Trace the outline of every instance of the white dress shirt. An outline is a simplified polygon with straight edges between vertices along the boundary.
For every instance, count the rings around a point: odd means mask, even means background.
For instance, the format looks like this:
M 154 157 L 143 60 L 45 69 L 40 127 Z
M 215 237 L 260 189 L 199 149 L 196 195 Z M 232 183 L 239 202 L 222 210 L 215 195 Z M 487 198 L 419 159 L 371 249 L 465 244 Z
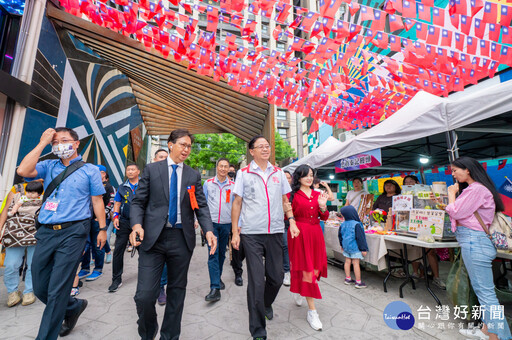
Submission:
M 169 182 L 169 188 L 171 187 L 171 183 L 170 183 L 172 176 L 173 169 L 171 165 L 177 164 L 178 166 L 176 170 L 177 172 L 177 177 L 178 181 L 177 186 L 177 220 L 176 224 L 181 223 L 181 211 L 180 207 L 181 197 L 181 188 L 182 178 L 183 166 L 183 162 L 179 163 L 175 163 L 170 157 L 167 158 L 168 162 Z

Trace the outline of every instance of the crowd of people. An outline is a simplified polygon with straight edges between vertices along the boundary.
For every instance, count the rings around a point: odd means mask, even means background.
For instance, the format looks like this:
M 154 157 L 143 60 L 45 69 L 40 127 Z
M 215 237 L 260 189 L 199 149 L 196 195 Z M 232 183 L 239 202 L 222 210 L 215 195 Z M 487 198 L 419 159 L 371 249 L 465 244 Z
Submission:
M 179 339 L 189 265 L 196 242 L 196 229 L 200 229 L 208 251 L 207 261 L 210 285 L 205 301 L 212 303 L 220 300 L 225 287 L 222 276 L 228 248 L 237 286 L 244 286 L 242 260 L 246 262 L 249 330 L 253 339 L 267 339 L 266 322 L 274 318 L 273 305 L 282 285 L 288 286 L 297 305 L 307 304 L 306 320 L 315 331 L 323 328 L 314 300 L 322 298 L 318 281 L 327 277 L 327 259 L 322 224 L 330 216 L 326 205 L 335 198 L 327 183 L 317 180 L 314 169 L 302 164 L 291 174 L 270 163 L 271 146 L 264 136 L 256 136 L 247 145 L 253 160 L 239 171 L 226 157 L 216 160 L 215 176 L 202 183 L 200 173 L 183 163 L 191 153 L 194 136 L 184 129 L 173 130 L 168 139 L 168 151 L 160 148 L 143 171 L 135 163 L 126 166 L 126 181 L 116 189 L 110 184 L 106 167 L 84 163 L 78 152 L 79 140 L 76 131 L 66 128 L 57 128 L 44 131 L 39 143 L 20 163 L 18 174 L 27 180 L 24 184 L 16 185 L 6 198 L 0 221 L 7 233 L 1 235 L 6 251 L 4 280 L 8 294 L 8 307 L 33 304 L 37 298 L 46 304 L 36 339 L 53 339 L 70 333 L 88 304 L 87 300 L 77 298 L 81 281 L 95 281 L 102 276 L 104 264 L 112 262 L 112 282 L 107 291 L 114 293 L 122 286 L 123 263 L 126 250 L 138 255 L 137 289 L 134 298 L 138 319 L 138 332 L 141 339 L 154 339 L 160 330 L 161 339 Z M 461 158 L 452 163 L 453 174 L 458 182 L 448 188 L 449 202 L 446 210 L 451 219 L 473 287 L 482 305 L 498 305 L 492 279 L 491 263 L 497 252 L 482 228 L 491 224 L 495 211 L 503 211 L 503 205 L 494 185 L 478 162 L 469 158 Z M 339 240 L 345 260 L 345 284 L 360 289 L 368 287 L 362 280 L 360 262 L 369 251 L 363 226 L 356 210 L 365 192 L 362 178 L 353 178 L 353 191 L 348 191 L 346 203 L 339 212 L 343 219 L 339 233 Z M 391 208 L 393 196 L 400 194 L 400 184 L 388 179 L 372 208 L 387 211 Z M 484 311 L 482 332 L 491 339 L 511 339 L 508 325 L 501 327 Z M 428 256 L 435 284 L 444 289 L 444 282 L 440 279 L 436 252 Z M 49 143 L 57 159 L 39 161 L 42 151 Z M 166 305 L 161 328 L 157 324 L 156 303 Z M 20 269 L 26 268 L 23 295 L 18 291 Z M 415 276 L 427 275 L 425 267 L 422 272 L 417 263 L 412 263 Z M 406 176 L 404 185 L 420 183 L 415 176 Z M 112 254 L 109 242 L 113 231 L 116 235 Z M 11 230 L 22 230 L 22 235 Z

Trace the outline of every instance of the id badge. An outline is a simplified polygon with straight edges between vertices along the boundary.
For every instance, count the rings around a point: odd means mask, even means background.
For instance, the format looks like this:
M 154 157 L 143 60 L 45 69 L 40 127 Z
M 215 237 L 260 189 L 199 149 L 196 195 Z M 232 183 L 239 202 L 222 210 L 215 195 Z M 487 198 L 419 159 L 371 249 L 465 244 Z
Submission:
M 49 211 L 56 212 L 60 202 L 61 201 L 54 198 L 50 198 L 46 200 L 44 207 L 45 210 Z

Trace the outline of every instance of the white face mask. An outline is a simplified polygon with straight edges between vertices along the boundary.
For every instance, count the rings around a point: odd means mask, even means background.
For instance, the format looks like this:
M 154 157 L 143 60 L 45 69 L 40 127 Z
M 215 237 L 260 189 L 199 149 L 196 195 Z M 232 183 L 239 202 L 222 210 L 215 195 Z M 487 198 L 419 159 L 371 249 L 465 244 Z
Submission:
M 67 159 L 71 157 L 75 152 L 75 149 L 73 149 L 73 144 L 75 143 L 60 143 L 62 144 L 53 145 L 52 148 L 52 153 L 61 159 Z

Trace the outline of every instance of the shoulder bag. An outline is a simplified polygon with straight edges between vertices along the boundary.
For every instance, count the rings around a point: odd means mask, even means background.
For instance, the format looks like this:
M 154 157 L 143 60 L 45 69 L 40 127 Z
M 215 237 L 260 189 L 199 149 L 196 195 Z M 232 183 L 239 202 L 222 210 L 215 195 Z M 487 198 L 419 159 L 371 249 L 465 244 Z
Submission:
M 39 229 L 40 225 L 38 218 L 40 211 L 40 209 L 44 207 L 45 202 L 51 194 L 62 182 L 74 172 L 86 164 L 82 161 L 77 161 L 72 164 L 68 166 L 66 170 L 62 171 L 58 176 L 53 179 L 46 189 L 43 196 L 41 208 L 35 213 L 35 225 L 36 229 Z
M 478 212 L 476 210 L 474 214 L 478 220 L 484 230 L 498 251 L 499 250 L 507 250 L 512 251 L 512 228 L 510 223 L 503 213 L 499 212 L 496 213 L 492 222 L 489 228 L 487 228 Z

